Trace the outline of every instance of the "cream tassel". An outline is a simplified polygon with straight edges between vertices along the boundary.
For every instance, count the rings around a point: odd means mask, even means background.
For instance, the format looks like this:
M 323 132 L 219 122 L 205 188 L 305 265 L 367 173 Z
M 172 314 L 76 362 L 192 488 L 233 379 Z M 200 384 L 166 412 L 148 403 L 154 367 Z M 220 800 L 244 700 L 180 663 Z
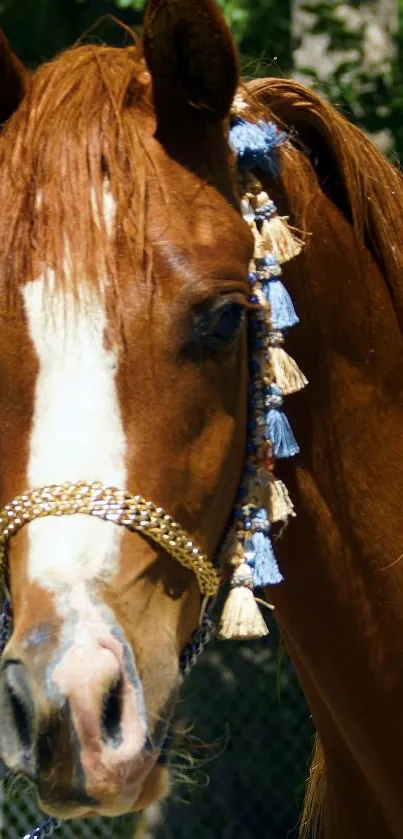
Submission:
M 265 207 L 269 204 L 274 207 L 269 196 L 267 192 L 262 189 L 254 198 L 254 205 L 255 209 L 259 209 Z
M 254 210 L 248 198 L 241 198 L 241 210 L 242 216 L 245 222 L 251 227 L 255 224 L 255 219 Z
M 261 234 L 260 234 L 255 222 L 250 225 L 254 238 L 255 245 L 254 250 L 254 259 L 262 259 L 267 253 L 267 246 Z
M 269 634 L 268 630 L 253 593 L 253 572 L 245 562 L 235 569 L 231 580 L 229 593 L 222 612 L 219 630 L 219 637 L 223 640 L 249 640 L 261 638 Z
M 288 223 L 288 217 L 281 217 L 277 215 L 269 220 L 265 220 L 262 226 L 261 234 L 266 250 L 273 254 L 280 264 L 286 263 L 300 254 L 303 248 L 303 242 L 294 235 Z
M 287 522 L 289 517 L 295 517 L 295 510 L 287 489 L 283 482 L 275 478 L 266 468 L 262 467 L 257 472 L 248 490 L 248 499 L 250 504 L 267 510 L 269 519 L 271 523 L 282 522 Z M 234 550 L 232 550 L 232 556 L 234 556 Z
M 268 516 L 270 521 L 273 523 L 282 522 L 286 523 L 289 517 L 295 517 L 296 515 L 295 510 L 287 489 L 283 482 L 272 477 L 269 484 Z
M 243 98 L 241 93 L 237 93 L 234 98 L 231 109 L 231 115 L 240 116 L 244 118 L 245 112 L 249 107 L 249 105 Z
M 270 368 L 273 373 L 275 380 L 283 395 L 287 395 L 298 392 L 304 388 L 309 383 L 293 358 L 287 354 L 283 348 L 279 347 L 271 347 L 269 350 L 269 358 Z

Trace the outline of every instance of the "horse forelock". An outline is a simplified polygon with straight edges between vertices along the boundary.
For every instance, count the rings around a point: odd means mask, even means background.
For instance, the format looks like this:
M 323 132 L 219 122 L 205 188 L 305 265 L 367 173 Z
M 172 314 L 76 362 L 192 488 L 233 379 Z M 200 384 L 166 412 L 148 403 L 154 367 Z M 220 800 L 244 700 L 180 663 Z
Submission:
M 24 102 L 5 128 L 0 139 L 0 199 L 5 223 L 0 227 L 0 245 L 4 290 L 9 293 L 43 273 L 44 266 L 51 269 L 53 287 L 66 286 L 74 292 L 84 282 L 99 290 L 106 272 L 118 296 L 115 243 L 118 235 L 131 243 L 126 249 L 133 274 L 144 249 L 147 167 L 152 167 L 151 152 L 144 149 L 144 138 L 153 122 L 149 79 L 139 46 L 123 49 L 86 45 L 73 48 L 37 70 Z M 110 206 L 112 202 L 115 209 L 115 227 L 112 236 Z

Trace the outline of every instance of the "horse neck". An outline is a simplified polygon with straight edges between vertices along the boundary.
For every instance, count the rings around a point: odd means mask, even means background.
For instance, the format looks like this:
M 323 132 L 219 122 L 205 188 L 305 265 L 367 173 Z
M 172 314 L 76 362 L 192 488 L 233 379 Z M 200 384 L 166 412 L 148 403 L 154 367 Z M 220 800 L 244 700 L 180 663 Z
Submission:
M 315 812 L 321 798 L 325 839 L 355 839 L 365 835 L 367 839 L 401 837 L 403 818 L 399 778 L 403 770 L 403 724 L 393 711 L 403 698 L 401 659 L 403 566 L 397 561 L 402 554 L 401 515 L 403 500 L 403 458 L 400 445 L 403 347 L 397 310 L 382 271 L 337 206 L 325 195 L 306 161 L 296 156 L 293 164 L 284 163 L 282 184 L 266 183 L 269 192 L 299 227 L 304 209 L 310 233 L 303 257 L 285 268 L 285 278 L 301 318 L 301 327 L 290 335 L 288 347 L 311 381 L 306 391 L 288 402 L 288 412 L 303 454 L 294 464 L 284 466 L 282 475 L 291 489 L 298 515 L 278 545 L 285 583 L 270 592 L 284 637 L 297 669 L 322 741 L 324 770 L 312 774 L 310 813 Z

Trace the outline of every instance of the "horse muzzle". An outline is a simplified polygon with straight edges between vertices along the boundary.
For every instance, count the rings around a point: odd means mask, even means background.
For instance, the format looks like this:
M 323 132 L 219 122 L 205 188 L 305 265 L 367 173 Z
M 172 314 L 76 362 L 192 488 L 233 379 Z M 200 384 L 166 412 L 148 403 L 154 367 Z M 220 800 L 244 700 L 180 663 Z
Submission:
M 90 811 L 105 815 L 117 815 L 134 809 L 145 782 L 158 761 L 159 751 L 149 733 L 142 688 L 133 663 L 128 658 L 126 645 L 113 632 L 85 632 L 84 627 L 77 627 L 74 636 L 64 648 L 60 644 L 47 667 L 38 666 L 39 658 L 26 655 L 22 645 L 15 645 L 12 639 L 6 650 L 0 672 L 0 705 L 3 709 L 0 724 L 0 753 L 7 766 L 14 772 L 24 774 L 33 781 L 44 809 L 51 814 L 66 818 L 83 816 Z

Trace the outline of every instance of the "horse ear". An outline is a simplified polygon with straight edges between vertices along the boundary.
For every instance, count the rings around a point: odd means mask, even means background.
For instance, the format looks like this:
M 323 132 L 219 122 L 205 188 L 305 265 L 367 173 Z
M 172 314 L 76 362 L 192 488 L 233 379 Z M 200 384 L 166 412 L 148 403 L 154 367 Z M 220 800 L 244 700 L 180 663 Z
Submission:
M 20 61 L 13 53 L 10 48 L 2 30 L 0 28 L 0 125 L 6 121 L 13 113 L 17 108 L 24 95 L 28 85 L 29 73 Z
M 238 57 L 232 36 L 222 13 L 214 0 L 148 0 L 144 22 L 144 32 L 143 39 L 145 56 L 152 77 L 155 107 L 159 119 L 180 112 L 212 122 L 222 120 L 228 115 L 239 80 L 239 70 Z

